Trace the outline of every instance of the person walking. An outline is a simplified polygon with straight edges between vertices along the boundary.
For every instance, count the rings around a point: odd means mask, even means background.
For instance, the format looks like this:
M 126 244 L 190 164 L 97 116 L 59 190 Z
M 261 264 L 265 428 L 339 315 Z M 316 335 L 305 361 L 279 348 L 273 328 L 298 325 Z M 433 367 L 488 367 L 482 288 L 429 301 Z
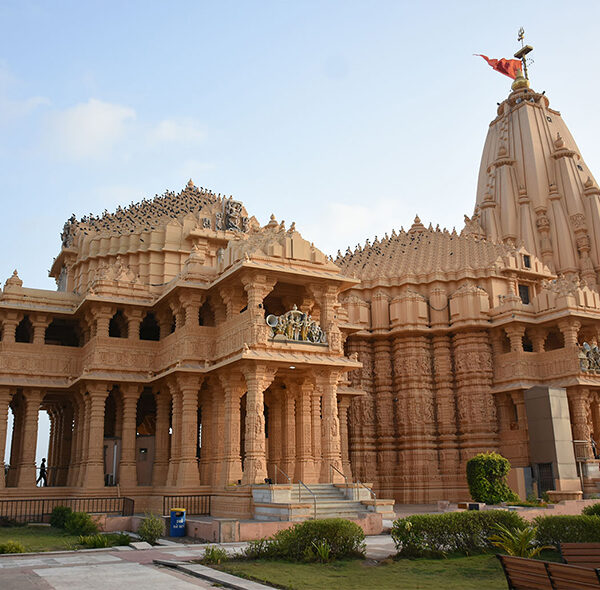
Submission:
M 47 485 L 47 477 L 46 460 L 47 459 L 43 458 L 42 459 L 39 470 L 39 476 L 37 480 L 36 481 L 36 485 L 38 485 L 42 480 L 42 487 L 46 487 Z

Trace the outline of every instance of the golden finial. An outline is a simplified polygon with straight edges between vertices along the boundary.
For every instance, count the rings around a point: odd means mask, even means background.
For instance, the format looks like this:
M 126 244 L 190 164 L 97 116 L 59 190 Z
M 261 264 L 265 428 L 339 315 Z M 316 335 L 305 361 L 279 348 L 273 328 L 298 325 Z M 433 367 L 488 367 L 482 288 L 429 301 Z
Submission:
M 527 60 L 526 55 L 533 50 L 532 46 L 524 44 L 525 32 L 523 27 L 520 27 L 518 33 L 517 40 L 521 43 L 521 47 L 514 55 L 515 58 L 520 59 L 523 65 L 522 76 L 528 81 Z M 528 84 L 524 85 L 521 82 L 518 88 L 527 87 L 530 85 Z M 516 85 L 519 79 L 518 75 L 513 86 L 513 90 L 515 90 L 514 86 Z

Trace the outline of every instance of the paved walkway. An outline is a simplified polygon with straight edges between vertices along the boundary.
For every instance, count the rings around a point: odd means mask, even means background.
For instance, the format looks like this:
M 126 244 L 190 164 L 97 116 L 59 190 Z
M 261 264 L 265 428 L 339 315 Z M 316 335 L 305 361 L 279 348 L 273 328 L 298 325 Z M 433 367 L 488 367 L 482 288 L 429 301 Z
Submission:
M 212 583 L 171 569 L 154 565 L 154 560 L 183 562 L 203 558 L 205 545 L 177 545 L 135 551 L 129 547 L 107 550 L 95 550 L 27 555 L 0 555 L 0 589 L 5 590 L 105 590 L 109 588 L 132 590 L 186 590 L 215 588 Z M 390 535 L 367 536 L 367 557 L 380 560 L 396 552 Z M 245 543 L 220 544 L 231 555 L 238 553 L 245 547 Z M 254 588 L 261 587 L 257 583 Z

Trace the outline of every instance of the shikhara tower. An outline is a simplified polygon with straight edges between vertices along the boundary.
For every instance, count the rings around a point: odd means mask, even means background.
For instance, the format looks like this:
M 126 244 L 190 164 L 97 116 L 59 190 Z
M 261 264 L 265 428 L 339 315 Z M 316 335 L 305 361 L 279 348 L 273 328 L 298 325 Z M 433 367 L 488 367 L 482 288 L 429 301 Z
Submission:
M 531 89 L 527 80 L 519 77 L 513 85 L 513 92 L 498 106 L 497 115 L 490 125 L 483 152 L 478 183 L 475 216 L 489 239 L 524 246 L 527 251 L 539 258 L 554 272 L 572 276 L 577 274 L 591 286 L 597 285 L 597 274 L 600 268 L 600 191 L 592 173 L 586 165 L 573 138 L 560 113 L 550 107 L 548 97 Z

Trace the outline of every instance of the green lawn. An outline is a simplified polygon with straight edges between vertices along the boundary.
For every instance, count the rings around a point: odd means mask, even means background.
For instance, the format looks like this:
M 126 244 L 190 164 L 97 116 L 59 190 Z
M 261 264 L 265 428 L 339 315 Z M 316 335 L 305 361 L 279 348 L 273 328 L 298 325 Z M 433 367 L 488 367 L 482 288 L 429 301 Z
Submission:
M 0 544 L 9 540 L 21 542 L 26 548 L 27 552 L 62 550 L 68 549 L 77 543 L 78 536 L 70 535 L 59 529 L 51 527 L 29 526 L 21 527 L 0 527 Z
M 507 584 L 499 562 L 494 555 L 485 554 L 471 557 L 454 557 L 446 559 L 424 559 L 389 561 L 377 565 L 371 561 L 356 560 L 335 562 L 330 564 L 307 564 L 278 561 L 234 561 L 223 564 L 217 568 L 232 574 L 292 590 L 324 590 L 328 588 L 342 588 L 349 590 L 369 588 L 403 590 L 482 590 L 506 590 Z

